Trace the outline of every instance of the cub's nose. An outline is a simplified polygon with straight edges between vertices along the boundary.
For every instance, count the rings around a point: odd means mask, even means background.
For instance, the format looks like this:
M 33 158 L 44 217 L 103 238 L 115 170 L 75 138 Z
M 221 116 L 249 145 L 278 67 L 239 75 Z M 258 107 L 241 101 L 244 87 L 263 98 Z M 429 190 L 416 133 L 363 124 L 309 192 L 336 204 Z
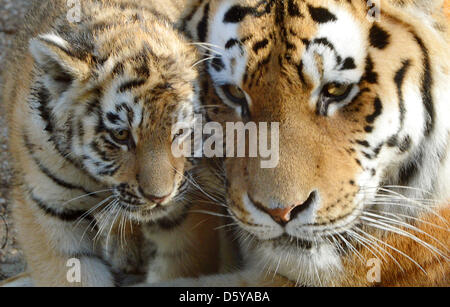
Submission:
M 285 225 L 292 220 L 299 214 L 307 209 L 313 204 L 316 197 L 316 193 L 312 192 L 306 201 L 301 203 L 294 204 L 287 207 L 272 209 L 267 208 L 257 204 L 257 207 L 265 212 L 271 216 L 274 221 L 281 225 Z
M 156 204 L 161 204 L 166 200 L 168 199 L 171 194 L 172 193 L 170 193 L 165 196 L 158 196 L 152 195 L 145 193 L 143 189 L 140 187 L 139 186 L 139 191 L 142 195 L 143 197 L 152 202 Z
M 151 195 L 145 195 L 145 197 L 154 203 L 160 204 L 164 202 L 169 196 L 169 195 L 161 197 L 159 197 Z

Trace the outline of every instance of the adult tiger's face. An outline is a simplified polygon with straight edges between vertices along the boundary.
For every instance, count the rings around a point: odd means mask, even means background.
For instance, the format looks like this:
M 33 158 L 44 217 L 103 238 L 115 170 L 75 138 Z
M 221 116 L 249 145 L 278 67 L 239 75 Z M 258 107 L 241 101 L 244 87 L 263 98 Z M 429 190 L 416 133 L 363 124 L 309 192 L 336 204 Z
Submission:
M 245 240 L 244 248 L 251 246 L 262 253 L 256 259 L 296 280 L 299 267 L 306 273 L 316 268 L 320 270 L 340 263 L 337 247 L 331 244 L 336 237 L 344 246 L 345 234 L 361 222 L 360 215 L 374 200 L 377 189 L 385 184 L 412 185 L 423 178 L 418 168 L 425 165 L 436 166 L 432 160 L 447 149 L 435 140 L 448 128 L 436 124 L 444 122 L 436 112 L 444 92 L 433 92 L 436 87 L 443 89 L 448 78 L 432 79 L 432 52 L 425 41 L 424 32 L 406 21 L 405 15 L 384 2 L 380 22 L 371 22 L 367 17 L 366 1 L 287 0 L 283 1 L 240 0 L 236 1 L 206 1 L 189 20 L 190 30 L 197 39 L 208 42 L 213 50 L 208 68 L 211 79 L 210 96 L 217 95 L 233 112 L 220 109 L 208 113 L 211 120 L 228 121 L 279 122 L 279 165 L 272 169 L 262 169 L 259 158 L 225 159 L 228 182 L 229 210 L 239 223 L 256 240 Z M 437 43 L 443 40 L 431 28 L 428 35 Z M 210 98 L 209 103 L 217 105 L 220 99 Z M 430 151 L 429 156 L 422 151 L 426 145 Z M 437 69 L 449 69 L 447 62 Z M 392 207 L 373 208 L 390 211 Z M 428 181 L 421 187 L 430 188 Z
M 131 217 L 141 220 L 154 220 L 180 210 L 179 206 L 172 206 L 174 198 L 187 189 L 188 185 L 184 176 L 191 166 L 186 158 L 173 156 L 172 145 L 178 136 L 172 127 L 177 122 L 193 123 L 195 106 L 198 102 L 196 81 L 197 75 L 194 65 L 197 60 L 195 48 L 191 46 L 179 35 L 167 29 L 168 25 L 163 22 L 149 20 L 147 25 L 140 24 L 138 20 L 133 20 L 124 28 L 123 24 L 116 28 L 113 24 L 94 36 L 91 32 L 75 34 L 71 33 L 67 41 L 58 34 L 43 35 L 31 42 L 31 49 L 44 75 L 45 85 L 50 96 L 49 111 L 56 120 L 55 135 L 56 142 L 96 180 L 113 190 L 115 204 L 128 211 Z M 91 40 L 92 50 L 79 50 L 76 44 L 76 38 Z

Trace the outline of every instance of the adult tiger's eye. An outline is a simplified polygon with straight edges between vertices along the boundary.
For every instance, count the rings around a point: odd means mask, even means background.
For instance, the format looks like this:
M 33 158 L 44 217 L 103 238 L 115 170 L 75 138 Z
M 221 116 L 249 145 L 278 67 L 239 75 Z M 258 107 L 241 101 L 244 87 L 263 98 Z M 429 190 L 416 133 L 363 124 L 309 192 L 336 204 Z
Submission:
M 333 83 L 331 83 L 327 85 L 325 89 L 325 93 L 327 96 L 334 97 L 340 97 L 345 95 L 348 94 L 349 90 L 351 89 L 351 85 L 347 84 Z
M 128 143 L 130 136 L 130 131 L 125 129 L 121 130 L 117 130 L 112 132 L 112 135 L 115 140 L 120 143 L 124 144 Z

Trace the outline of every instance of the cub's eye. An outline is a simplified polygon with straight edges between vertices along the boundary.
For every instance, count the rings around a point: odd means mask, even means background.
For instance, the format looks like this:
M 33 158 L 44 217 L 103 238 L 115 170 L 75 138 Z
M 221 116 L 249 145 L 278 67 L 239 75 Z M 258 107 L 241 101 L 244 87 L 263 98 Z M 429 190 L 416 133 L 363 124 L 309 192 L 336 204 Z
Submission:
M 249 115 L 249 109 L 248 105 L 247 98 L 243 90 L 239 87 L 235 85 L 229 84 L 228 84 L 221 87 L 222 90 L 227 99 L 232 103 L 241 106 L 242 110 L 242 116 L 244 117 L 248 117 Z
M 131 134 L 129 130 L 123 129 L 121 130 L 116 130 L 111 132 L 111 135 L 115 141 L 121 144 L 127 145 L 129 142 Z
M 324 95 L 331 98 L 338 100 L 341 100 L 346 98 L 350 93 L 352 89 L 352 85 L 350 84 L 336 83 L 328 83 L 324 88 Z

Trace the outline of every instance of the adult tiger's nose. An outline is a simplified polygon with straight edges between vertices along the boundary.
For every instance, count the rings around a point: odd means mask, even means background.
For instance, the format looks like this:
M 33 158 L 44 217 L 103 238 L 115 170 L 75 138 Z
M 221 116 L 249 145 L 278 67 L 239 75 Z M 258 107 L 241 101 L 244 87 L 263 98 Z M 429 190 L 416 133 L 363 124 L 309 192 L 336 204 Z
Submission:
M 297 207 L 302 205 L 295 205 L 285 208 L 269 209 L 265 211 L 276 221 L 276 222 L 280 224 L 284 224 L 288 223 L 291 219 L 291 212 Z
M 312 192 L 306 201 L 299 203 L 286 207 L 271 209 L 265 207 L 257 206 L 271 216 L 274 221 L 281 225 L 285 225 L 292 220 L 299 214 L 309 208 L 314 202 L 316 196 L 316 192 Z

